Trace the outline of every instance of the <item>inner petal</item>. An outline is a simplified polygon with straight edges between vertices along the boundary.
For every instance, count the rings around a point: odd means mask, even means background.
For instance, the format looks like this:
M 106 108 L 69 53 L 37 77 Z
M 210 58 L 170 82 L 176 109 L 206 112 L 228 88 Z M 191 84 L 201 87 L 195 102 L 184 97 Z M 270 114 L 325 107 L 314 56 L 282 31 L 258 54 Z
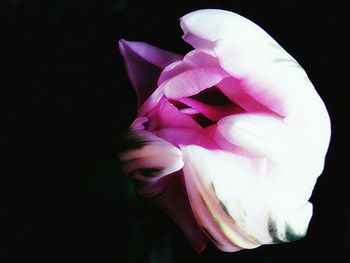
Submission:
M 189 97 L 195 95 L 204 90 L 221 82 L 225 78 L 230 76 L 219 67 L 212 67 L 208 66 L 210 67 L 195 68 L 184 72 L 172 78 L 166 82 L 164 82 L 164 92 L 167 98 L 176 99 L 185 97 Z
M 243 92 L 242 86 L 239 80 L 232 77 L 222 80 L 217 86 L 223 94 L 224 93 L 227 98 L 234 103 L 238 105 L 242 108 L 248 112 L 267 112 L 272 114 L 277 115 L 277 114 L 262 104 L 257 101 L 256 99 L 249 95 L 244 91 Z

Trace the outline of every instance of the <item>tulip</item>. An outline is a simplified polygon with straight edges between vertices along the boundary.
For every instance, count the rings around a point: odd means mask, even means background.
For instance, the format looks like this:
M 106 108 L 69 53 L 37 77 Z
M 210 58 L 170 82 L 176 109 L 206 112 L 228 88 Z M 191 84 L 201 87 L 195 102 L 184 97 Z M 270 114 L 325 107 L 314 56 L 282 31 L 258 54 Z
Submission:
M 330 137 L 330 120 L 324 104 L 303 69 L 294 58 L 260 27 L 240 15 L 228 11 L 211 9 L 192 12 L 181 18 L 180 25 L 184 32 L 183 39 L 195 48 L 184 56 L 169 52 L 145 43 L 120 40 L 119 46 L 126 65 L 128 75 L 137 96 L 138 105 L 137 116 L 120 144 L 119 156 L 124 170 L 135 184 L 135 190 L 140 197 L 169 214 L 186 236 L 196 251 L 203 251 L 209 238 L 220 250 L 229 252 L 255 248 L 261 245 L 294 241 L 305 235 L 314 209 L 309 200 L 318 177 L 322 172 Z

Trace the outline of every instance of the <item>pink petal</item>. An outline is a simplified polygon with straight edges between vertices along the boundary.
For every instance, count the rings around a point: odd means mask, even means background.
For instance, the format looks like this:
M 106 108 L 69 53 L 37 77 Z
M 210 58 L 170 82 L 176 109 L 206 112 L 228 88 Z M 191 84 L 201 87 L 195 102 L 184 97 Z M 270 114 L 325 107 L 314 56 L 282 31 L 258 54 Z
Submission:
M 201 78 L 203 74 L 209 74 L 203 81 L 207 81 L 207 85 L 210 85 L 212 83 L 216 83 L 222 79 L 217 75 L 227 76 L 226 73 L 219 69 L 218 65 L 218 60 L 211 51 L 202 49 L 200 50 L 194 50 L 190 52 L 186 55 L 182 61 L 177 61 L 169 65 L 164 69 L 160 75 L 158 82 L 159 87 L 158 87 L 138 110 L 138 116 L 142 116 L 153 109 L 159 102 L 161 98 L 165 95 L 166 91 L 165 89 L 170 85 L 170 86 L 184 78 L 191 78 L 197 75 Z M 205 69 L 201 70 L 200 68 L 212 68 L 212 72 L 210 69 Z M 210 80 L 210 74 L 214 74 L 212 76 Z M 201 74 L 197 72 L 202 71 Z M 196 81 L 195 79 L 192 81 Z M 185 85 L 189 85 L 189 83 Z
M 144 117 L 137 117 L 130 126 L 130 129 L 137 130 L 143 130 L 145 129 L 144 124 L 148 122 L 148 118 Z
M 182 146 L 183 145 L 196 145 L 204 147 L 208 149 L 220 149 L 219 147 L 214 140 L 209 137 L 204 131 L 195 130 L 186 128 L 163 128 L 165 129 L 160 129 L 159 134 L 158 132 L 159 137 L 169 142 L 178 147 Z
M 174 105 L 170 103 L 164 98 L 159 104 L 159 106 L 153 110 L 147 115 L 150 120 L 149 123 L 155 125 L 147 126 L 147 129 L 156 130 L 163 128 L 184 128 L 196 130 L 202 130 L 201 126 L 189 116 L 179 111 Z
M 186 128 L 196 130 L 201 130 L 202 128 L 201 126 L 190 117 L 185 114 L 181 113 L 174 105 L 170 103 L 166 100 L 164 100 L 161 104 L 159 110 L 159 124 L 160 128 Z
M 182 73 L 192 68 L 192 66 L 185 62 L 181 60 L 182 61 L 177 61 L 169 65 L 162 71 L 158 80 L 158 85 L 160 85 L 165 81 L 170 79 L 177 75 Z
M 148 98 L 138 109 L 137 116 L 140 117 L 145 115 L 151 111 L 157 106 L 161 99 L 165 96 L 164 91 L 164 85 L 160 85 Z
M 175 99 L 192 96 L 198 93 L 207 88 L 209 88 L 215 85 L 228 76 L 226 72 L 216 67 L 204 67 L 200 68 L 195 68 L 184 72 L 172 78 L 168 81 L 164 83 L 164 87 L 165 95 L 169 98 Z
M 119 42 L 120 51 L 124 59 L 130 81 L 136 92 L 139 106 L 150 96 L 157 86 L 157 81 L 162 70 L 164 68 L 171 63 L 182 59 L 182 57 L 174 53 L 160 49 L 151 45 L 141 42 L 135 42 L 127 41 L 122 39 Z
M 195 49 L 186 54 L 182 61 L 177 61 L 167 66 L 163 71 L 160 76 L 158 81 L 158 85 L 171 78 L 190 69 L 198 67 L 204 67 L 211 66 L 216 67 L 220 65 L 215 55 L 212 51 L 203 49 Z
M 268 108 L 260 103 L 255 99 L 243 91 L 241 82 L 237 79 L 231 77 L 225 79 L 220 82 L 217 86 L 230 100 L 241 107 L 248 112 L 267 112 L 272 113 L 272 111 Z
M 201 113 L 209 119 L 213 121 L 218 121 L 224 117 L 234 114 L 240 113 L 244 111 L 239 107 L 235 106 L 234 104 L 224 105 L 209 105 L 190 98 L 182 98 L 178 100 L 192 108 Z

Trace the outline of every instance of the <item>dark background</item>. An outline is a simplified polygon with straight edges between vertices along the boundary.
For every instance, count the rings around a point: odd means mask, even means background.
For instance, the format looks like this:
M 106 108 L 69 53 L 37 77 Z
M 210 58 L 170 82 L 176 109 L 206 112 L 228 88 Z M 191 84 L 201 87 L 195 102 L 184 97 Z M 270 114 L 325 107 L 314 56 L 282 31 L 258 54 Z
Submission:
M 49 262 L 91 261 L 96 262 L 293 262 L 338 262 L 349 247 L 349 188 L 346 183 L 348 160 L 346 155 L 348 130 L 346 126 L 348 92 L 348 46 L 344 39 L 349 32 L 345 17 L 345 1 L 250 1 L 246 0 L 214 1 L 177 1 L 169 2 L 114 0 L 85 1 L 75 0 L 60 0 L 40 1 L 20 0 L 0 1 L 0 99 L 1 115 L 0 146 L 2 154 L 0 165 L 0 262 L 29 262 L 33 260 Z M 265 246 L 232 254 L 221 252 L 211 245 L 201 254 L 195 253 L 175 225 L 167 216 L 144 205 L 135 198 L 132 187 L 121 171 L 116 155 L 117 138 L 119 133 L 128 127 L 135 113 L 136 99 L 128 80 L 117 46 L 119 38 L 144 41 L 180 53 L 187 53 L 191 48 L 181 40 L 182 34 L 178 19 L 186 13 L 201 8 L 220 8 L 234 11 L 251 19 L 261 26 L 295 57 L 306 70 L 328 108 L 332 120 L 333 135 L 325 169 L 316 186 L 312 198 L 314 213 L 306 238 L 291 244 Z

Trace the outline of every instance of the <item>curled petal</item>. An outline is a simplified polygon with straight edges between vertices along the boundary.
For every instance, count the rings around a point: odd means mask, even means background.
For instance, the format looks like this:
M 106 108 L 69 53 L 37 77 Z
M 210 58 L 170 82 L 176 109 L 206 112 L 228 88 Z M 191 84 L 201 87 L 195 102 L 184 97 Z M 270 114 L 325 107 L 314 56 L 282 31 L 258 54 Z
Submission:
M 192 39 L 190 43 L 196 43 L 193 39 L 198 38 L 202 48 L 212 46 L 219 60 L 221 67 L 233 77 L 238 80 L 242 91 L 253 98 L 258 102 L 286 119 L 286 124 L 296 130 L 313 151 L 319 162 L 323 162 L 324 156 L 328 148 L 330 136 L 330 123 L 327 111 L 324 105 L 302 67 L 278 43 L 256 24 L 237 14 L 222 10 L 208 10 L 198 10 L 185 16 L 181 19 L 181 25 L 184 31 L 185 35 L 190 34 Z
M 200 125 L 190 117 L 183 113 L 178 110 L 174 105 L 165 100 L 164 99 L 160 105 L 160 108 L 158 113 L 159 115 L 159 124 L 160 128 L 184 128 L 196 130 L 200 130 L 202 129 Z
M 206 247 L 207 239 L 198 225 L 192 212 L 184 186 L 181 168 L 183 167 L 182 155 L 179 149 L 150 132 L 142 130 L 132 130 L 124 137 L 124 141 L 121 145 L 119 156 L 124 170 L 134 182 L 136 191 L 142 199 L 158 207 L 167 213 L 178 225 L 182 230 L 196 251 L 200 252 Z M 180 205 L 181 209 L 177 209 Z
M 209 150 L 196 146 L 186 146 L 181 148 L 185 165 L 183 170 L 187 189 L 191 205 L 197 220 L 208 236 L 219 248 L 225 251 L 236 251 L 243 248 L 254 248 L 264 244 L 293 241 L 304 236 L 312 213 L 308 204 L 296 210 L 282 209 L 274 203 L 269 190 L 269 184 L 266 173 L 267 163 L 264 158 L 254 158 L 218 150 Z
M 266 114 L 261 114 L 245 113 L 227 117 L 219 121 L 217 130 L 228 142 L 239 147 L 252 156 L 263 157 L 267 159 L 267 174 L 266 178 L 273 198 L 282 208 L 285 207 L 289 209 L 296 209 L 304 204 L 310 197 L 318 175 L 322 172 L 322 167 L 318 167 L 310 150 L 305 146 L 296 133 L 292 130 L 281 120 Z
M 154 188 L 155 185 L 158 181 L 162 177 L 177 171 L 181 169 L 183 165 L 182 156 L 179 149 L 150 132 L 142 130 L 130 130 L 124 137 L 122 142 L 121 142 L 118 156 L 121 161 L 124 172 L 129 175 L 136 185 L 138 194 L 144 198 L 153 198 L 157 193 Z
M 200 67 L 187 70 L 187 65 L 184 70 L 183 68 L 180 69 L 181 73 L 176 75 L 169 79 L 163 82 L 145 102 L 138 110 L 138 116 L 142 116 L 146 114 L 154 108 L 160 101 L 163 96 L 173 99 L 177 99 L 186 97 L 198 94 L 200 92 L 217 84 L 230 75 L 221 69 L 217 67 L 210 66 L 206 67 Z M 183 65 L 179 63 L 179 67 L 182 67 Z
M 168 65 L 174 62 L 182 59 L 182 56 L 176 54 L 168 51 L 166 51 L 143 42 L 132 42 L 123 39 L 119 41 L 119 48 L 126 65 L 128 75 L 132 85 L 136 92 L 138 100 L 138 107 L 150 96 L 157 86 L 157 81 L 162 70 Z
M 220 65 L 215 55 L 212 50 L 198 49 L 194 49 L 184 56 L 183 60 L 174 62 L 166 67 L 162 72 L 160 76 L 158 81 L 158 85 L 171 78 L 190 69 L 197 67 L 218 66 Z
M 210 120 L 214 121 L 218 121 L 223 118 L 227 116 L 239 113 L 241 113 L 243 110 L 235 105 L 231 104 L 223 105 L 209 105 L 193 99 L 189 98 L 180 98 L 179 101 L 189 106 L 197 111 L 201 113 L 205 116 Z
M 174 77 L 164 84 L 165 95 L 169 98 L 176 99 L 180 98 L 187 97 L 197 94 L 203 90 L 211 87 L 215 85 L 225 78 L 229 76 L 228 74 L 219 68 L 215 67 L 203 67 L 201 68 L 195 68 L 184 72 Z

